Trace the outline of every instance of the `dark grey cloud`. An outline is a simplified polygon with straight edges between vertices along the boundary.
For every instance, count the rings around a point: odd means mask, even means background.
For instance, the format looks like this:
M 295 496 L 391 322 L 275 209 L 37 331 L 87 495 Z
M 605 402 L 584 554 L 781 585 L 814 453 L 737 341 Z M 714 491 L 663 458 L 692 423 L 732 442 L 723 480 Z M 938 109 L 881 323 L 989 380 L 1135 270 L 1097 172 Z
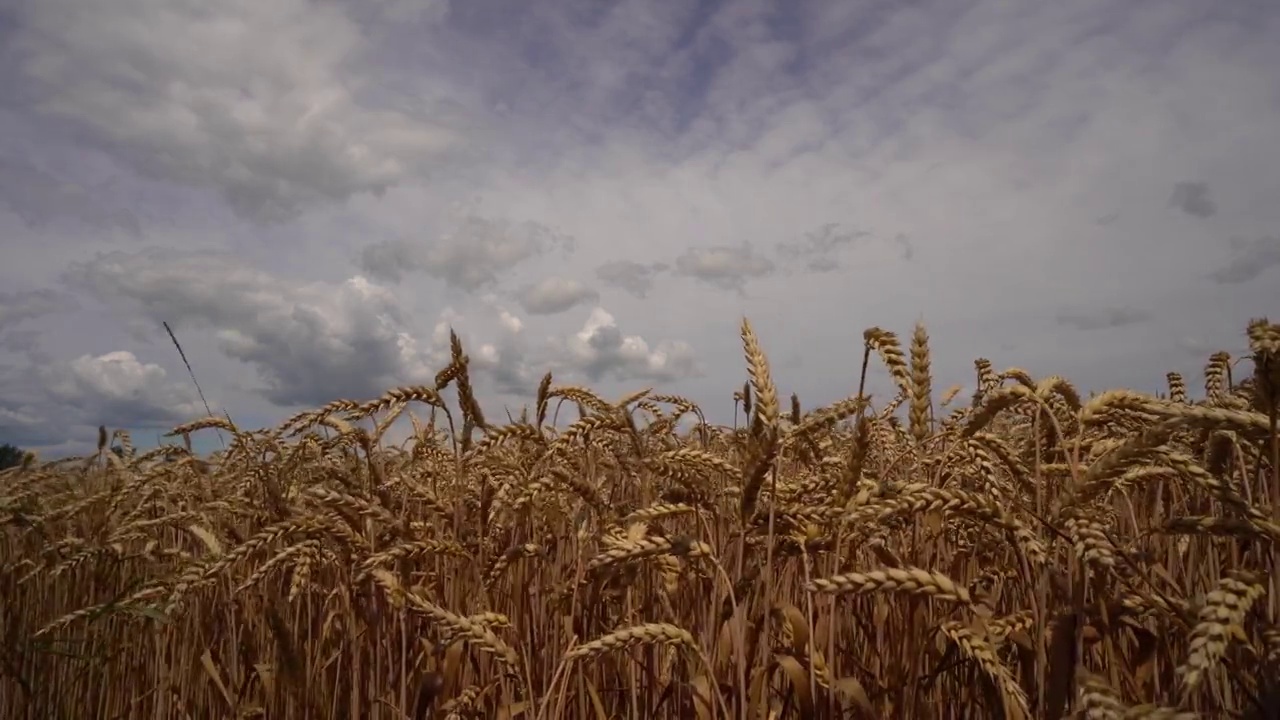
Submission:
M 1128 307 L 1114 307 L 1088 312 L 1062 312 L 1057 315 L 1056 320 L 1058 324 L 1086 331 L 1116 328 L 1147 322 L 1153 317 L 1148 312 Z
M 169 378 L 162 367 L 139 360 L 129 351 L 113 351 L 94 356 L 87 354 L 68 361 L 0 369 L 0 438 L 21 447 L 36 448 L 59 446 L 67 442 L 88 444 L 93 442 L 97 425 L 134 430 L 165 429 L 206 414 L 190 386 Z
M 1280 264 L 1280 236 L 1268 236 L 1249 240 L 1232 237 L 1231 244 L 1233 258 L 1226 264 L 1208 275 L 1216 283 L 1230 285 L 1246 283 L 1260 276 Z
M 19 4 L 8 42 L 14 89 L 40 118 L 70 126 L 84 145 L 103 151 L 134 171 L 162 181 L 213 189 L 240 215 L 260 222 L 293 219 L 304 206 L 342 201 L 356 194 L 379 193 L 415 172 L 418 166 L 455 148 L 458 137 L 444 111 L 411 117 L 402 111 L 361 103 L 352 92 L 360 82 L 351 65 L 366 45 L 360 29 L 338 6 L 298 0 L 267 0 L 196 7 L 159 0 L 122 0 L 109 6 L 75 0 L 44 0 Z
M 506 273 L 522 263 L 556 250 L 571 254 L 575 246 L 573 238 L 542 224 L 529 221 L 514 224 L 502 219 L 485 218 L 472 214 L 463 218 L 450 229 L 429 240 L 384 240 L 365 247 L 360 258 L 361 268 L 373 278 L 398 283 L 407 273 L 422 272 L 451 286 L 473 291 L 493 285 Z
M 471 65 L 489 69 L 477 77 L 487 95 L 500 99 L 508 114 L 537 123 L 522 122 L 512 130 L 536 137 L 540 152 L 552 153 L 564 147 L 569 138 L 562 127 L 608 126 L 675 136 L 688 128 L 704 108 L 709 82 L 735 49 L 728 44 L 731 27 L 711 32 L 709 27 L 723 6 L 718 2 L 669 4 L 627 1 L 604 5 L 586 0 L 568 0 L 551 4 L 506 3 L 496 0 L 453 3 L 442 42 L 450 43 L 450 53 Z
M 838 258 L 830 256 L 816 256 L 807 260 L 803 268 L 809 272 L 820 273 L 831 272 L 840 269 L 840 263 Z
M 7 332 L 22 323 L 38 319 L 43 316 L 76 309 L 78 305 L 74 298 L 65 293 L 50 289 L 11 292 L 0 291 L 0 337 L 4 336 Z
M 400 283 L 407 273 L 422 269 L 421 248 L 408 241 L 384 240 L 365 246 L 361 252 L 359 263 L 362 270 L 374 278 L 393 283 Z
M 156 250 L 136 254 L 110 253 L 74 267 L 67 277 L 68 283 L 130 313 L 139 313 L 156 324 L 167 322 L 176 329 L 187 328 L 213 333 L 222 352 L 257 369 L 264 397 L 280 406 L 320 405 L 336 397 L 371 397 L 389 386 L 429 375 L 409 351 L 403 315 L 395 296 L 357 276 L 339 285 L 294 282 L 248 266 L 231 256 Z
M 142 229 L 137 216 L 127 208 L 109 206 L 100 200 L 101 194 L 74 182 L 60 180 L 26 159 L 13 156 L 0 155 L 0 206 L 9 209 L 31 228 L 40 228 L 62 217 L 76 219 L 99 230 L 117 228 L 134 237 L 141 236 Z
M 1217 206 L 1210 196 L 1208 182 L 1190 182 L 1184 181 L 1176 184 L 1169 200 L 1170 205 L 1177 208 L 1190 215 L 1201 218 L 1208 218 L 1214 216 L 1217 212 Z
M 840 268 L 839 252 L 860 240 L 870 237 L 870 233 L 864 230 L 855 230 L 841 227 L 840 223 L 828 223 L 816 229 L 805 233 L 800 239 L 778 243 L 776 251 L 780 257 L 802 263 L 805 269 L 812 272 L 828 272 Z
M 449 360 L 449 331 L 459 334 L 487 391 L 528 395 L 545 368 L 557 368 L 571 377 L 626 379 L 687 377 L 697 368 L 693 348 L 679 341 L 660 340 L 655 346 L 641 336 L 623 334 L 611 315 L 597 306 L 577 334 L 549 336 L 544 344 L 529 343 L 521 319 L 499 306 L 493 293 L 475 297 L 476 310 L 465 317 L 446 308 L 428 338 L 423 326 L 392 291 L 357 276 L 342 283 L 303 283 L 259 270 L 230 255 L 154 250 L 130 254 L 112 252 L 75 266 L 64 278 L 69 285 L 128 315 L 213 338 L 220 353 L 255 369 L 261 397 L 278 406 L 317 406 L 337 397 L 368 398 L 390 386 L 429 381 Z
M 597 268 L 596 275 L 604 283 L 621 289 L 640 299 L 645 298 L 655 282 L 656 276 L 669 269 L 668 264 L 659 262 L 643 263 L 630 260 L 606 262 Z
M 501 344 L 488 346 L 484 352 L 472 358 L 476 372 L 492 382 L 492 389 L 500 393 L 521 396 L 528 396 L 534 393 L 541 375 L 535 376 L 535 370 L 529 361 L 527 348 L 512 339 L 506 339 Z
M 42 333 L 35 329 L 0 331 L 0 350 L 22 355 L 30 356 L 38 350 Z
M 600 295 L 595 290 L 576 280 L 559 277 L 549 277 L 524 287 L 519 294 L 520 304 L 526 312 L 533 315 L 546 315 L 560 313 L 580 304 L 598 301 Z
M 905 233 L 898 233 L 892 237 L 878 236 L 867 230 L 854 230 L 833 222 L 825 224 L 814 230 L 806 232 L 800 239 L 778 243 L 775 249 L 780 258 L 790 267 L 813 273 L 826 273 L 841 269 L 841 253 L 857 245 L 872 243 L 880 246 L 887 244 L 895 247 L 901 259 L 908 262 L 914 258 L 915 248 Z
M 716 287 L 741 292 L 748 281 L 768 276 L 776 270 L 776 265 L 768 259 L 756 253 L 752 245 L 744 243 L 740 246 L 720 246 L 701 248 L 691 248 L 676 258 L 674 269 L 675 274 L 693 278 Z
M 901 259 L 908 262 L 914 260 L 915 251 L 915 247 L 908 236 L 903 233 L 898 233 L 893 237 L 893 242 L 899 249 Z

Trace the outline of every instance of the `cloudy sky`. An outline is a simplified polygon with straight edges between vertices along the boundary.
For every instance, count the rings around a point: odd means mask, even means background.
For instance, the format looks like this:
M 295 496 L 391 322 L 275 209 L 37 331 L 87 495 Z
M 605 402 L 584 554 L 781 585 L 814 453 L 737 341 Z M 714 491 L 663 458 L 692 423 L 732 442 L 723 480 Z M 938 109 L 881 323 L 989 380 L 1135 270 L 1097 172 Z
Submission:
M 1267 0 L 872 0 L 500 2 L 496 0 L 114 0 L 0 0 L 0 440 L 54 454 L 84 450 L 99 424 L 132 429 L 139 445 L 205 410 L 161 323 L 174 328 L 212 408 L 254 428 L 337 397 L 366 399 L 393 385 L 424 382 L 444 365 L 452 326 L 467 346 L 489 416 L 528 403 L 543 372 L 613 397 L 649 385 L 702 402 L 713 422 L 732 421 L 732 392 L 746 377 L 737 327 L 745 314 L 759 332 L 781 388 L 812 408 L 855 392 L 863 329 L 877 324 L 906 336 L 921 317 L 933 336 L 937 387 L 971 382 L 974 357 L 1074 379 L 1085 391 L 1123 385 L 1156 392 L 1170 369 L 1187 373 L 1192 387 L 1210 351 L 1242 351 L 1250 317 L 1280 312 L 1280 6 Z

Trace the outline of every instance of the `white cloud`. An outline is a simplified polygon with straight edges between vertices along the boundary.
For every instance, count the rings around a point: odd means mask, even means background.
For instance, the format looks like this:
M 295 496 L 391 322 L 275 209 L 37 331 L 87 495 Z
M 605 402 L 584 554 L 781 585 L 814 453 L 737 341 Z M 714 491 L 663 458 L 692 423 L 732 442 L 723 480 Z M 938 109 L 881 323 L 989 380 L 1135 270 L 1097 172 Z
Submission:
M 662 340 L 653 347 L 640 335 L 625 335 L 619 328 L 613 316 L 601 307 L 593 309 L 580 330 L 565 340 L 561 363 L 597 382 L 609 377 L 619 381 L 645 380 L 670 381 L 697 375 L 700 370 L 695 360 L 693 348 L 687 342 Z
M 510 332 L 514 334 L 521 332 L 523 325 L 522 321 L 517 317 L 505 311 L 501 311 L 500 318 L 504 327 Z
M 449 362 L 449 329 L 456 331 L 470 357 L 472 371 L 479 392 L 518 397 L 526 401 L 531 398 L 542 375 L 551 369 L 562 382 L 596 382 L 675 381 L 698 376 L 702 372 L 694 350 L 687 342 L 663 339 L 653 344 L 642 336 L 624 334 L 611 314 L 602 308 L 594 308 L 578 331 L 564 334 L 550 333 L 536 339 L 528 337 L 523 321 L 493 302 L 483 303 L 473 312 L 462 314 L 450 307 L 440 313 L 426 357 L 433 366 L 442 367 Z
M 130 351 L 114 351 L 95 356 L 85 354 L 69 361 L 31 367 L 18 373 L 0 375 L 0 436 L 21 446 L 38 448 L 70 442 L 73 449 L 81 451 L 96 438 L 95 428 L 101 424 L 109 428 L 169 430 L 173 425 L 206 415 L 191 386 L 170 379 L 164 369 L 154 363 L 143 363 Z
M 116 351 L 97 356 L 83 355 L 73 360 L 64 368 L 57 369 L 48 375 L 48 388 L 51 395 L 62 401 L 82 400 L 87 397 L 106 406 L 141 404 L 142 407 L 175 415 L 190 415 L 201 412 L 189 391 L 176 384 L 167 382 L 166 371 L 156 364 L 142 363 L 130 351 Z
M 440 313 L 432 334 L 430 346 L 423 355 L 433 367 L 444 368 L 451 360 L 450 331 L 456 332 L 470 360 L 469 370 L 483 407 L 485 397 L 491 397 L 494 392 L 500 395 L 528 395 L 535 389 L 538 379 L 528 357 L 529 349 L 521 319 L 499 306 L 493 298 L 482 298 L 482 302 L 475 307 L 475 311 L 463 314 L 448 306 Z

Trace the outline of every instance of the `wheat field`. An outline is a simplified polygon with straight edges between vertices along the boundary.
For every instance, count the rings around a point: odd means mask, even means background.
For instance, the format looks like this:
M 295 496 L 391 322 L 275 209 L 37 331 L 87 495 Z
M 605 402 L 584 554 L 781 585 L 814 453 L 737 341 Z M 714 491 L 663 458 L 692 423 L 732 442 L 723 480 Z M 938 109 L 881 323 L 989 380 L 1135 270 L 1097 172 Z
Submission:
M 1159 397 L 1120 389 L 1082 398 L 1069 381 L 975 360 L 977 392 L 969 399 L 932 389 L 928 334 L 918 325 L 907 342 L 880 328 L 867 329 L 858 392 L 831 406 L 807 411 L 780 398 L 761 342 L 745 319 L 741 327 L 746 369 L 735 427 L 710 426 L 689 400 L 646 390 L 615 400 L 544 377 L 532 408 L 500 425 L 478 406 L 460 341 L 433 386 L 398 387 L 373 400 L 337 400 L 270 429 L 247 431 L 215 416 L 173 429 L 173 444 L 137 453 L 125 432 L 101 430 L 96 455 L 44 463 L 33 456 L 0 476 L 0 716 L 7 718 L 487 718 L 537 720 L 556 718 L 1260 718 L 1280 716 L 1280 602 L 1274 545 L 1280 538 L 1280 326 L 1259 318 L 1247 324 L 1251 357 L 1211 356 L 1195 401 L 1175 373 Z M 879 405 L 863 393 L 869 364 L 886 367 L 898 392 Z M 217 431 L 231 435 L 226 449 L 197 458 L 190 436 Z M 413 437 L 397 447 L 382 437 L 401 416 L 412 420 Z

